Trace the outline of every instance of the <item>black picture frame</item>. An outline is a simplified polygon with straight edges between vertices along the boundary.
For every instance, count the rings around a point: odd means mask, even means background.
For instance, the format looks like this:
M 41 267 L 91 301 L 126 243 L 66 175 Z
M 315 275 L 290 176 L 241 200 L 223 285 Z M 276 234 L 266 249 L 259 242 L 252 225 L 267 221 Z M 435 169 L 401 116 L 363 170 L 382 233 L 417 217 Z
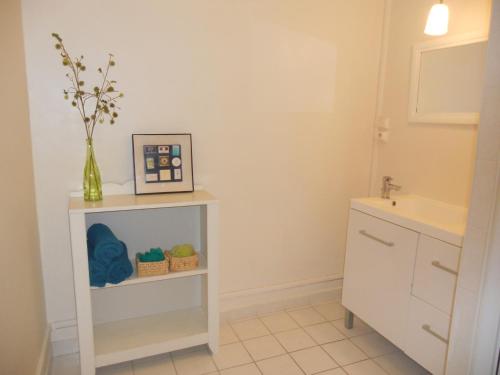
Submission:
M 189 133 L 168 133 L 142 134 L 133 133 L 132 138 L 133 164 L 134 174 L 134 191 L 136 195 L 181 193 L 194 192 L 193 156 L 192 147 L 192 135 Z

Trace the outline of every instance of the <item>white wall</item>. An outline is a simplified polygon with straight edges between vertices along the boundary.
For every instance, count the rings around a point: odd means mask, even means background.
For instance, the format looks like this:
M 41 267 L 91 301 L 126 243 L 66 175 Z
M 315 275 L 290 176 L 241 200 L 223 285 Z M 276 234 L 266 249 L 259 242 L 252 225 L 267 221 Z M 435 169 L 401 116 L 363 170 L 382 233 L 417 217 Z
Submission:
M 404 191 L 462 206 L 468 206 L 474 164 L 477 133 L 477 125 L 457 125 L 411 124 L 407 122 L 412 49 L 413 45 L 430 39 L 423 32 L 428 13 L 435 0 L 393 0 L 391 14 L 390 30 L 382 114 L 391 120 L 391 137 L 389 143 L 379 145 L 377 150 L 378 158 L 378 165 L 372 187 L 372 194 L 378 195 L 383 175 L 393 175 L 396 184 L 402 185 Z M 488 31 L 491 0 L 446 0 L 450 10 L 449 35 Z
M 2 49 L 0 56 L 0 125 L 2 132 L 0 139 L 0 173 L 2 177 L 0 188 L 0 255 L 1 259 L 0 286 L 0 374 L 13 375 L 40 375 L 47 366 L 47 330 L 37 224 L 28 107 L 28 102 L 21 19 L 21 0 L 1 0 L 0 5 L 0 45 Z
M 96 133 L 96 151 L 104 181 L 122 182 L 132 178 L 131 132 L 193 132 L 195 180 L 221 199 L 221 292 L 225 293 L 303 280 L 342 275 L 349 198 L 368 194 L 371 135 L 374 112 L 383 9 L 383 0 L 299 0 L 127 1 L 23 0 L 24 20 L 36 186 L 48 315 L 50 321 L 71 319 L 75 316 L 67 216 L 68 193 L 80 187 L 84 158 L 84 134 L 78 115 L 62 99 L 61 91 L 66 85 L 63 68 L 52 45 L 50 32 L 59 32 L 72 53 L 85 54 L 90 72 L 112 51 L 119 63 L 113 73 L 125 95 L 122 114 L 117 126 L 99 128 Z

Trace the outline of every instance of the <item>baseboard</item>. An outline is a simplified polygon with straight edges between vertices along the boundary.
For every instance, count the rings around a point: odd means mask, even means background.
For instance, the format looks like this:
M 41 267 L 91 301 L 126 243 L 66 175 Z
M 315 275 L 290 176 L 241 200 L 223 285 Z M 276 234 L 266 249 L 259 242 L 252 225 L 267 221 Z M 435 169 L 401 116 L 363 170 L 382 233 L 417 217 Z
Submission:
M 334 275 L 326 277 L 306 280 L 241 291 L 220 294 L 220 311 L 222 319 L 235 319 L 244 318 L 247 316 L 259 315 L 300 306 L 304 305 L 320 303 L 325 301 L 340 300 L 342 285 L 342 275 Z
M 51 362 L 52 354 L 50 342 L 50 330 L 48 326 L 45 331 L 43 340 L 40 353 L 35 372 L 35 375 L 48 375 L 49 373 Z
M 342 285 L 342 274 L 325 277 L 257 288 L 224 293 L 220 294 L 220 309 L 221 319 L 241 319 L 247 317 L 300 306 L 334 300 L 340 300 Z M 66 320 L 52 323 L 52 353 L 54 357 L 78 352 L 77 327 L 76 320 Z
M 52 340 L 52 352 L 54 357 L 63 355 L 76 353 L 79 351 L 77 331 L 77 323 L 75 319 L 70 320 L 58 321 L 52 323 L 52 332 L 51 336 Z

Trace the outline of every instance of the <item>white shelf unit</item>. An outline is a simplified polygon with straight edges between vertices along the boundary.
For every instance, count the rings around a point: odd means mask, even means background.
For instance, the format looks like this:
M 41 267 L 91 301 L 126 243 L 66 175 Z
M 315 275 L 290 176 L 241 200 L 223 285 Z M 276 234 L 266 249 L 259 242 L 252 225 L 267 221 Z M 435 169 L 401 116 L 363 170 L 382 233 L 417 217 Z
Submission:
M 165 195 L 117 195 L 106 197 L 100 202 L 86 202 L 81 198 L 70 198 L 69 213 L 79 340 L 81 375 L 95 375 L 96 368 L 203 344 L 207 344 L 212 352 L 218 352 L 218 201 L 206 191 Z M 117 285 L 109 284 L 101 288 L 90 287 L 86 235 L 87 227 L 98 222 L 108 225 L 119 239 L 126 243 L 129 257 L 133 261 L 136 253 L 154 247 L 168 248 L 179 243 L 193 243 L 200 256 L 199 268 L 190 271 L 170 273 L 160 276 L 139 278 L 134 274 L 127 280 Z

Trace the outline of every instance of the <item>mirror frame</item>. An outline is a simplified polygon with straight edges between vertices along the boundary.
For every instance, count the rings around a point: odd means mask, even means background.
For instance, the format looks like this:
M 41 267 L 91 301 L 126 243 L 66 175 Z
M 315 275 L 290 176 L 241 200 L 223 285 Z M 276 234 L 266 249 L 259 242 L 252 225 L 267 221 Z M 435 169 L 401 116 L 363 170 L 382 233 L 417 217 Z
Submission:
M 408 121 L 412 123 L 457 124 L 463 124 L 467 125 L 474 124 L 479 124 L 480 115 L 479 112 L 458 112 L 442 113 L 438 112 L 434 113 L 418 113 L 417 111 L 421 64 L 421 59 L 424 52 L 477 43 L 488 41 L 488 35 L 483 33 L 470 33 L 448 37 L 444 37 L 414 45 L 413 52 L 411 74 Z

